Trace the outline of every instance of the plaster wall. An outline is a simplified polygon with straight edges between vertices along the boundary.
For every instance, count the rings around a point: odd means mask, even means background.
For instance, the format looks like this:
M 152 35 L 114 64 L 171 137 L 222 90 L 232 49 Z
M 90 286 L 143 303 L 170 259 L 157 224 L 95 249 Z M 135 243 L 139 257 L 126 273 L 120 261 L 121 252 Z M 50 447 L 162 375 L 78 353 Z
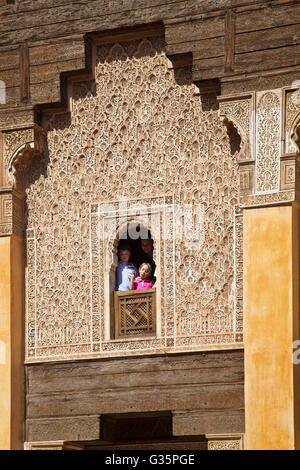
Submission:
M 245 414 L 246 426 L 245 449 L 294 449 L 294 417 L 293 364 L 292 360 L 293 346 L 293 284 L 292 257 L 292 206 L 252 209 L 246 210 L 244 214 L 244 268 L 245 304 Z
M 0 238 L 0 374 L 1 378 L 0 385 L 0 420 L 1 424 L 0 429 L 0 449 L 10 449 L 10 412 L 11 406 L 10 393 L 11 387 L 10 348 L 11 343 L 10 324 L 10 314 L 11 295 L 10 288 L 11 282 L 10 259 L 10 237 Z
M 0 375 L 1 379 L 0 384 L 0 450 L 21 449 L 23 445 L 24 407 L 23 404 L 24 399 L 23 350 L 23 318 L 22 314 L 23 296 L 23 285 L 22 281 L 23 273 L 22 251 L 23 245 L 23 241 L 19 238 L 15 236 L 0 238 Z

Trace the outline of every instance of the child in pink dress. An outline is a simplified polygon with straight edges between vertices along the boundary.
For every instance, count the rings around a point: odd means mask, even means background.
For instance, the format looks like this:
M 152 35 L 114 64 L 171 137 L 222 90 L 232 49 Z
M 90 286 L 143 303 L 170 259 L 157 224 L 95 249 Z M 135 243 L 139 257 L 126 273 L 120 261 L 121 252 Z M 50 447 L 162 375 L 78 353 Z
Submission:
M 149 289 L 153 287 L 155 283 L 150 277 L 151 277 L 151 267 L 149 263 L 142 263 L 139 268 L 139 276 L 134 279 L 134 275 L 132 274 L 130 278 L 130 289 L 133 290 Z

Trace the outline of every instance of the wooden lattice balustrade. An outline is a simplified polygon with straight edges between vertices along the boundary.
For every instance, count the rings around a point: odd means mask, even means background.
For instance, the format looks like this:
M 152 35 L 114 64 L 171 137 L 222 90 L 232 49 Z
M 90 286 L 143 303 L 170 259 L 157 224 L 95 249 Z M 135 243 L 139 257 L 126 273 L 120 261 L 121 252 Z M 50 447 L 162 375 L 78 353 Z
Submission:
M 134 290 L 119 292 L 115 292 L 114 303 L 115 301 L 115 334 L 116 338 L 128 336 L 150 335 L 155 333 L 156 315 L 156 290 L 152 288 L 153 289 Z

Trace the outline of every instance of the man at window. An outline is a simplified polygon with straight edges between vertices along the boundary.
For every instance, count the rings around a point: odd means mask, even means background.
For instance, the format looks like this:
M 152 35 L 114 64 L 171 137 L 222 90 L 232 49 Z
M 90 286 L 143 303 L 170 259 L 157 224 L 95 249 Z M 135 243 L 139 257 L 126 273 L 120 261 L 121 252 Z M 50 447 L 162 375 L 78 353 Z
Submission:
M 145 238 L 147 239 L 141 239 L 142 259 L 141 261 L 145 263 L 149 263 L 151 267 L 154 279 L 155 281 L 156 273 L 156 264 L 153 259 L 153 255 L 154 247 L 153 240 L 149 238 Z

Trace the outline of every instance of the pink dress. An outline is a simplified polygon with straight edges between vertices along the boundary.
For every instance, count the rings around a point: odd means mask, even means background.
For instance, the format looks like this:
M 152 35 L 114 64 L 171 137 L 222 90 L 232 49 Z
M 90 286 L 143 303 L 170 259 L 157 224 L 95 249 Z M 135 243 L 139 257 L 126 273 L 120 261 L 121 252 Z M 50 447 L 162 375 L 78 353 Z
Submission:
M 154 281 L 150 280 L 147 279 L 143 280 L 139 278 L 138 278 L 133 281 L 133 289 L 138 290 L 145 289 L 149 289 L 153 287 L 154 283 Z

